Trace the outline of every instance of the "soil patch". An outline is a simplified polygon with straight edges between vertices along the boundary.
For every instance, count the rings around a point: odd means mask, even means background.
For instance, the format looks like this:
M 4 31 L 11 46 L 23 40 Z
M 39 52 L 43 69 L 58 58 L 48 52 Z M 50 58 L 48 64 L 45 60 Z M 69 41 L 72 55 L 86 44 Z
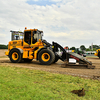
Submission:
M 88 60 L 92 62 L 95 67 L 96 65 L 95 69 L 87 69 L 86 67 L 82 66 L 71 66 L 63 67 L 61 66 L 65 63 L 60 60 L 56 63 L 51 65 L 40 65 L 40 63 L 38 61 L 34 60 L 30 63 L 24 63 L 26 62 L 18 63 L 11 63 L 9 59 L 10 58 L 0 58 L 0 65 L 12 66 L 15 67 L 13 66 L 27 68 L 32 69 L 45 71 L 55 73 L 65 74 L 67 75 L 78 76 L 83 78 L 87 78 L 100 80 L 100 60 L 99 58 L 95 58 L 91 57 L 93 58 L 87 58 Z

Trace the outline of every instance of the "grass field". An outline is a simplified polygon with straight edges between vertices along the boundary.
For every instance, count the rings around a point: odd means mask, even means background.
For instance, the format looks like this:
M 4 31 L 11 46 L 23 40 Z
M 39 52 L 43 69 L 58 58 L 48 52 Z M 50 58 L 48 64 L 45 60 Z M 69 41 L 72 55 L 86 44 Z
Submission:
M 100 100 L 100 81 L 87 79 L 82 79 L 82 78 L 65 75 L 59 74 L 54 74 L 52 73 L 35 70 L 28 69 L 22 68 L 13 67 L 7 66 L 0 66 L 0 100 Z M 75 89 L 80 89 L 83 88 L 88 91 L 85 91 L 85 93 L 86 93 L 84 97 L 79 97 L 75 94 L 71 94 L 73 93 L 69 92 Z

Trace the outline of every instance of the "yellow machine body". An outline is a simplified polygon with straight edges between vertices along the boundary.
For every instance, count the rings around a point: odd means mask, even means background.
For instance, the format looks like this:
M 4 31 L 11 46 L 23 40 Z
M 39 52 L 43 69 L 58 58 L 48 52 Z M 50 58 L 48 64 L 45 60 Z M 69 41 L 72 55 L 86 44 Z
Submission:
M 69 63 L 69 59 L 70 57 L 75 59 L 78 61 L 76 62 L 87 64 L 88 68 L 94 68 L 90 66 L 92 65 L 92 63 L 85 59 L 81 56 L 77 54 L 72 51 L 73 52 L 66 52 L 66 50 L 59 44 L 55 42 L 51 42 L 53 43 L 51 44 L 45 40 L 42 39 L 42 33 L 44 32 L 37 29 L 29 29 L 25 28 L 24 32 L 15 31 L 11 31 L 12 33 L 12 41 L 9 42 L 8 47 L 8 51 L 5 52 L 5 56 L 6 54 L 10 59 L 10 61 L 14 63 L 18 63 L 22 61 L 27 62 L 29 62 L 33 60 L 34 59 L 38 60 L 40 63 L 41 64 L 45 65 L 49 65 L 58 61 L 59 59 L 63 61 L 66 61 L 67 66 Z M 59 53 L 60 50 L 60 55 Z
M 40 63 L 41 64 L 45 65 L 49 65 L 56 62 L 60 59 L 63 61 L 66 59 L 66 52 L 63 47 L 58 44 L 59 43 L 53 42 L 52 43 L 52 44 L 48 42 L 47 41 L 42 39 L 43 34 L 42 33 L 44 32 L 37 29 L 29 29 L 25 28 L 24 32 L 14 31 L 9 31 L 12 32 L 12 41 L 9 42 L 8 47 L 8 51 L 5 52 L 5 56 L 6 54 L 10 59 L 10 61 L 14 63 L 18 63 L 22 61 L 27 62 L 29 62 L 33 60 L 34 59 L 38 60 Z M 59 50 L 60 48 L 60 51 L 63 51 L 62 55 L 60 55 L 57 53 Z
M 100 49 L 97 49 L 95 54 L 94 55 L 99 57 L 100 59 Z
M 9 53 L 12 49 L 17 48 L 21 50 L 22 50 L 23 53 L 22 58 L 33 59 L 37 59 L 37 53 L 39 49 L 44 47 L 43 43 L 42 42 L 40 38 L 36 43 L 33 44 L 32 42 L 33 38 L 32 40 L 33 34 L 32 34 L 35 30 L 36 33 L 37 29 L 27 29 L 29 30 L 25 29 L 24 32 L 25 33 L 27 31 L 31 32 L 31 36 L 30 35 L 31 39 L 31 43 L 30 44 L 26 43 L 25 38 L 25 34 L 24 37 L 22 40 L 14 40 L 9 42 L 8 47 L 8 51 L 5 52 L 5 55 L 9 56 Z M 37 50 L 34 50 L 35 49 L 37 48 Z M 16 53 L 15 55 L 17 56 Z M 34 53 L 32 52 L 34 51 Z M 15 57 L 15 59 L 16 59 L 16 58 Z

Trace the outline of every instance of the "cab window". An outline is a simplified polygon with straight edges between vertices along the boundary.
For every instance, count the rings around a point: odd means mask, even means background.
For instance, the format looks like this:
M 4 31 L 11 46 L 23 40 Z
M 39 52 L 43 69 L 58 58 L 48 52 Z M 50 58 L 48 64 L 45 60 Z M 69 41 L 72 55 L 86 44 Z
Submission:
M 33 32 L 32 44 L 36 43 L 37 41 L 37 33 L 38 32 L 34 31 Z
M 24 41 L 29 44 L 31 44 L 31 31 L 25 31 L 25 36 Z

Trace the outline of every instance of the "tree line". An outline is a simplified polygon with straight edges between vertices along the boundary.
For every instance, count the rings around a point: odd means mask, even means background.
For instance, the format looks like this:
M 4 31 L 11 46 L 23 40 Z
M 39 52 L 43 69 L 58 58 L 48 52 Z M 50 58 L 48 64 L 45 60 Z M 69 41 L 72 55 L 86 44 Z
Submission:
M 8 49 L 8 45 L 6 45 L 0 44 L 0 49 Z
M 86 48 L 85 45 L 81 45 L 79 48 L 82 50 L 89 51 L 97 51 L 95 50 L 100 49 L 100 46 L 98 45 L 93 45 L 88 47 L 90 48 Z M 8 49 L 8 45 L 6 45 L 0 44 L 0 49 Z M 69 48 L 67 45 L 66 48 L 70 49 L 68 50 L 73 50 L 77 49 L 77 48 L 73 46 L 74 47 Z
M 90 48 L 86 48 L 85 45 L 81 45 L 79 48 L 84 51 L 97 51 L 95 50 L 100 49 L 100 46 L 98 45 L 93 45 L 88 47 Z M 74 47 L 68 48 L 68 46 L 65 47 L 69 49 L 70 50 L 74 50 L 78 48 Z

